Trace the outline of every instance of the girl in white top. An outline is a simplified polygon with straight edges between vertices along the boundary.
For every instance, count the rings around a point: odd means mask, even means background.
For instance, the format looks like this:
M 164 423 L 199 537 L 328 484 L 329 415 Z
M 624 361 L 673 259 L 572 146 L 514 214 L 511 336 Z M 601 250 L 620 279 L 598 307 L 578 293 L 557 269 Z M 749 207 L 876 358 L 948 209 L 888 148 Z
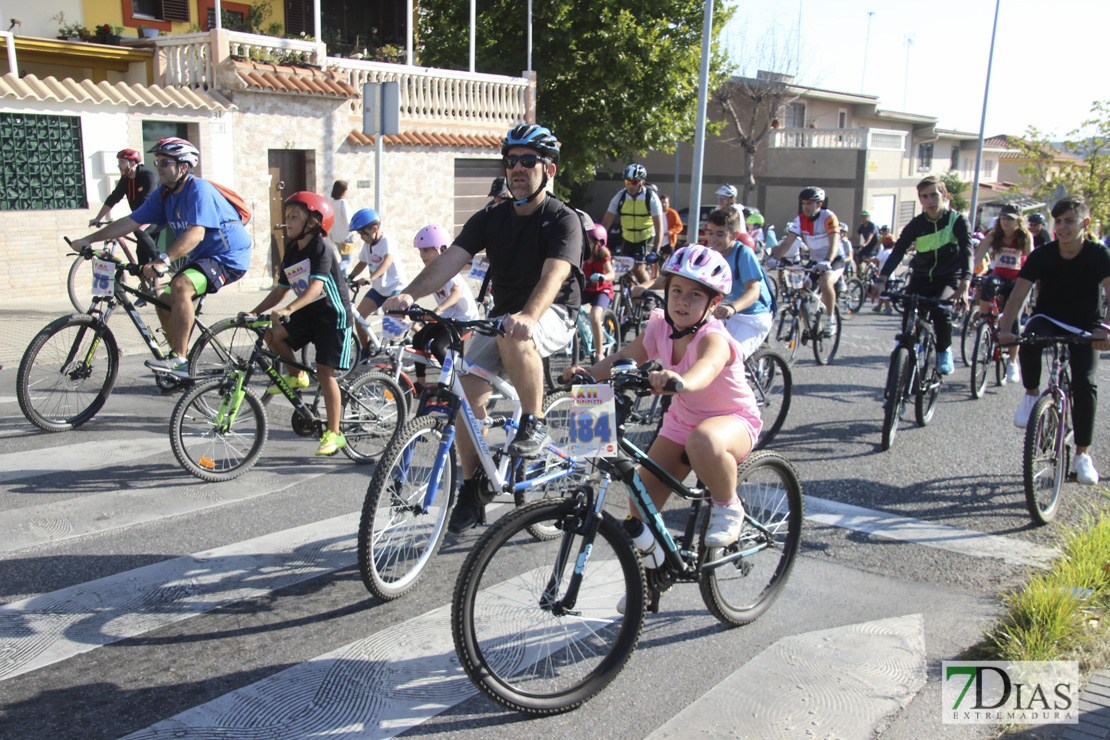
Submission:
M 475 320 L 479 318 L 476 301 L 470 288 L 460 274 L 454 276 L 433 294 L 437 304 L 436 313 L 446 318 L 461 320 Z M 452 241 L 448 231 L 439 225 L 429 225 L 420 230 L 414 239 L 414 245 L 418 250 L 423 264 L 428 265 L 448 247 Z

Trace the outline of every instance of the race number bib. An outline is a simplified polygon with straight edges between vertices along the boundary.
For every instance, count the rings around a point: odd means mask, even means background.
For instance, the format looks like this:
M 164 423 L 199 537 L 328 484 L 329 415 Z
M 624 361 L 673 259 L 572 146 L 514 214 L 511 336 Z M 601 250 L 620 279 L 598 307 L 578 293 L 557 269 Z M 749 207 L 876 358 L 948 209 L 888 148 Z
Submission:
M 382 325 L 381 325 L 383 337 L 388 340 L 396 341 L 402 338 L 407 332 L 411 324 L 406 320 L 399 317 L 386 315 L 382 317 Z
M 616 457 L 619 453 L 617 442 L 614 394 L 612 387 L 608 385 L 576 385 L 571 388 L 572 405 L 568 417 L 569 447 L 567 453 L 576 458 L 605 457 Z
M 469 278 L 479 281 L 483 281 L 484 280 L 489 268 L 489 262 L 484 257 L 480 260 L 473 262 L 469 274 Z
M 291 288 L 297 296 L 302 295 L 308 287 L 310 281 L 311 269 L 309 260 L 303 260 L 284 269 L 286 278 Z M 315 300 L 319 300 L 325 297 L 322 292 Z
M 612 261 L 616 278 L 618 279 L 622 277 L 626 274 L 631 271 L 635 263 L 634 258 L 620 256 L 612 258 Z
M 111 296 L 114 292 L 115 263 L 97 258 L 91 259 L 93 272 L 92 291 L 92 296 Z

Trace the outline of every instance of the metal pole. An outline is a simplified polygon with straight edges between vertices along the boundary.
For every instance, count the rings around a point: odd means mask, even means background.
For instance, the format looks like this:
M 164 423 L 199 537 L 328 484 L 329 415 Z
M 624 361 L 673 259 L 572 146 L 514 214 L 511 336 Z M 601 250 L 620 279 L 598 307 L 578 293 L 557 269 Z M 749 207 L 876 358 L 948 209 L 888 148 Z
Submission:
M 218 30 L 222 29 L 222 15 L 221 0 L 215 0 L 214 8 L 215 22 L 215 29 Z
M 903 104 L 902 108 L 903 112 L 907 112 L 908 102 L 908 77 L 910 61 L 910 51 L 914 42 L 914 34 L 908 34 L 905 36 L 906 54 L 906 58 L 904 78 L 904 83 Z
M 676 211 L 680 209 L 679 202 L 679 187 L 680 165 L 680 152 L 681 142 L 676 144 L 674 172 L 674 184 L 672 202 L 672 206 Z
M 695 147 L 693 159 L 691 190 L 689 205 L 689 220 L 687 236 L 687 244 L 697 244 L 700 208 L 702 171 L 708 91 L 709 61 L 711 49 L 713 6 L 713 0 L 704 0 L 704 7 L 702 51 L 699 80 L 698 104 L 696 122 Z
M 384 136 L 381 132 L 379 126 L 379 131 L 375 136 L 375 210 L 381 213 L 383 208 L 382 205 L 382 194 L 383 176 L 382 171 L 384 147 Z
M 411 67 L 414 63 L 414 25 L 413 27 L 414 13 L 413 0 L 406 0 L 406 14 L 407 30 L 406 53 L 406 63 Z
M 476 18 L 476 0 L 470 0 L 470 28 L 469 51 L 469 72 L 474 74 L 475 70 Z
M 863 70 L 861 80 L 861 94 L 863 94 L 865 90 L 865 86 L 867 67 L 867 62 L 869 46 L 869 40 L 872 17 L 875 13 L 874 11 L 867 12 L 868 17 L 866 34 L 865 39 L 865 43 L 863 63 Z
M 978 192 L 980 181 L 980 172 L 984 145 L 985 123 L 990 81 L 1000 5 L 1000 0 L 996 0 L 996 5 L 992 35 L 985 86 L 977 151 L 975 174 L 972 193 L 970 217 L 972 231 L 978 230 L 977 218 Z
M 527 7 L 527 63 L 526 70 L 532 71 L 532 55 L 533 39 L 532 35 L 533 27 L 533 11 L 532 0 L 528 0 Z
M 321 21 L 321 0 L 314 0 L 314 17 L 315 39 L 318 45 L 321 41 L 322 36 Z

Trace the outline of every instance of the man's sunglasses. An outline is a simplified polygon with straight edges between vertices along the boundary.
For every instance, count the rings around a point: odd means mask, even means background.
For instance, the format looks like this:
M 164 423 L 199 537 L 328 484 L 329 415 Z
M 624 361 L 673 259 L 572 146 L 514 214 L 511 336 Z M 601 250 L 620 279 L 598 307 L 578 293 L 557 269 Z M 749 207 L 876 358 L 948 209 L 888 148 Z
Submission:
M 626 185 L 641 185 L 643 181 L 637 180 L 630 180 L 626 179 L 625 182 Z
M 531 169 L 535 167 L 537 163 L 547 164 L 549 160 L 535 154 L 526 154 L 522 155 L 505 155 L 503 159 L 503 163 L 506 170 L 512 170 L 518 162 L 524 169 Z
M 159 159 L 155 161 L 155 166 L 158 168 L 169 168 L 174 166 L 178 164 L 177 160 L 169 159 Z

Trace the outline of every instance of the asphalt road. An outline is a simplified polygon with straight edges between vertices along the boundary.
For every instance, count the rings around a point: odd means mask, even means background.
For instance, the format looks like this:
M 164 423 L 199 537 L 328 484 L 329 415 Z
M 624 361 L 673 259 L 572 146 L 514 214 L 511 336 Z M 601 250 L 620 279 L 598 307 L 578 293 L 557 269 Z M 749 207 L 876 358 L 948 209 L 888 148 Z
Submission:
M 796 465 L 808 501 L 803 553 L 782 597 L 762 619 L 744 628 L 724 629 L 707 613 L 695 586 L 677 586 L 647 620 L 638 650 L 610 688 L 576 712 L 539 720 L 523 719 L 478 696 L 458 667 L 443 617 L 459 566 L 478 534 L 449 537 L 421 584 L 403 598 L 384 604 L 366 593 L 354 564 L 353 536 L 371 469 L 346 460 L 313 458 L 314 442 L 294 436 L 280 398 L 269 407 L 270 437 L 258 467 L 232 484 L 202 484 L 179 468 L 169 449 L 167 422 L 176 396 L 159 394 L 137 355 L 125 357 L 116 390 L 98 417 L 74 433 L 40 434 L 22 418 L 15 400 L 15 365 L 0 370 L 0 734 L 14 738 L 219 737 L 388 737 L 541 738 L 563 733 L 583 738 L 704 737 L 994 737 L 995 729 L 940 724 L 940 664 L 974 642 L 998 607 L 998 592 L 1016 586 L 1050 554 L 1060 530 L 1030 525 L 1021 486 L 1021 432 L 1011 425 L 1019 388 L 991 386 L 985 398 L 971 401 L 963 366 L 945 384 L 934 421 L 926 428 L 904 425 L 891 451 L 880 452 L 881 390 L 897 318 L 864 314 L 847 323 L 839 355 L 831 366 L 818 367 L 804 351 L 794 369 L 794 401 L 784 429 L 772 446 Z M 1102 490 L 1067 484 L 1059 520 L 1073 525 L 1104 498 Z M 869 692 L 852 689 L 871 664 L 892 667 Z M 1110 438 L 1104 413 L 1096 430 L 1095 461 Z M 667 518 L 681 522 L 682 509 L 672 508 Z

